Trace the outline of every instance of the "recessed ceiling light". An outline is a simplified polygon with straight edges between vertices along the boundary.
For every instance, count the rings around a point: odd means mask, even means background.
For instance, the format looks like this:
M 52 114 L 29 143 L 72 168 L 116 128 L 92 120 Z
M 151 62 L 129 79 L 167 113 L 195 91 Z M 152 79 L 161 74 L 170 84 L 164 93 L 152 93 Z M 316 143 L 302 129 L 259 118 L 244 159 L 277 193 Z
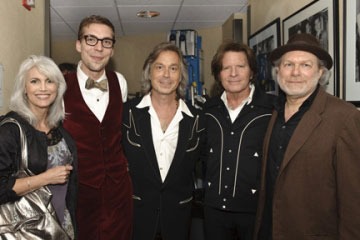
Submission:
M 151 11 L 147 10 L 148 11 L 140 11 L 137 13 L 137 17 L 146 18 L 151 18 L 156 17 L 160 15 L 160 13 L 155 11 Z

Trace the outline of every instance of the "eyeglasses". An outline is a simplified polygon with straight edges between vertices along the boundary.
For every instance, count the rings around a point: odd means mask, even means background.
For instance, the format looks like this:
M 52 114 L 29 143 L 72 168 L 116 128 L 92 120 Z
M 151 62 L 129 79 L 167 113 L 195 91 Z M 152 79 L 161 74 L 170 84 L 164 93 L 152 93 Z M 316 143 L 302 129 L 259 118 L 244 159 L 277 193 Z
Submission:
M 106 48 L 111 48 L 113 47 L 115 43 L 115 39 L 107 38 L 100 39 L 95 36 L 91 35 L 84 35 L 83 38 L 84 38 L 87 45 L 91 46 L 95 46 L 98 42 L 99 41 L 101 41 L 103 47 Z

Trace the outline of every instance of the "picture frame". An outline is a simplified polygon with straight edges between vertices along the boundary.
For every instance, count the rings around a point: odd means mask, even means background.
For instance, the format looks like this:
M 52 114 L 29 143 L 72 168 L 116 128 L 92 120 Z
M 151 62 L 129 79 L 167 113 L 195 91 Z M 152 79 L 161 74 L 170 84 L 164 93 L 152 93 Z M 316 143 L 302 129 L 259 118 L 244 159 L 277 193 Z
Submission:
M 256 55 L 258 67 L 258 75 L 256 81 L 256 85 L 262 88 L 266 92 L 274 95 L 278 95 L 279 91 L 279 87 L 276 81 L 272 78 L 271 69 L 272 68 L 271 63 L 268 58 L 270 52 L 276 48 L 281 45 L 280 28 L 280 18 L 277 18 L 253 34 L 248 38 L 248 43 L 249 47 L 253 49 L 254 54 Z
M 343 96 L 344 100 L 352 103 L 358 107 L 360 107 L 360 58 L 360 5 L 360 1 L 348 0 L 344 0 L 344 22 L 344 46 L 343 61 L 344 65 L 343 78 Z
M 282 21 L 283 31 L 283 42 L 286 43 L 291 36 L 296 33 L 307 33 L 311 34 L 317 38 L 324 49 L 328 51 L 334 62 L 333 66 L 330 70 L 331 74 L 331 78 L 327 84 L 323 86 L 328 93 L 339 97 L 339 83 L 338 50 L 339 34 L 334 34 L 338 32 L 338 0 L 315 0 L 286 18 Z

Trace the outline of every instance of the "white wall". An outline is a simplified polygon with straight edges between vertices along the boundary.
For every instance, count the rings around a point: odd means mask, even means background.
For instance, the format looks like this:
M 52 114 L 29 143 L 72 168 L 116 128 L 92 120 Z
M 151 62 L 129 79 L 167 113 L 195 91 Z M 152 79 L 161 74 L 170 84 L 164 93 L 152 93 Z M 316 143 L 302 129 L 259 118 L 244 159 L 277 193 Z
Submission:
M 18 0 L 1 0 L 0 9 L 1 34 L 0 35 L 0 63 L 3 67 L 3 78 L 2 89 L 3 106 L 0 110 L 0 114 L 7 113 L 8 109 L 9 100 L 14 80 L 18 70 L 19 66 L 24 59 L 31 54 L 44 55 L 46 42 L 45 35 L 46 31 L 45 26 L 45 5 L 44 1 L 36 1 L 36 6 L 30 12 L 22 6 L 22 1 Z

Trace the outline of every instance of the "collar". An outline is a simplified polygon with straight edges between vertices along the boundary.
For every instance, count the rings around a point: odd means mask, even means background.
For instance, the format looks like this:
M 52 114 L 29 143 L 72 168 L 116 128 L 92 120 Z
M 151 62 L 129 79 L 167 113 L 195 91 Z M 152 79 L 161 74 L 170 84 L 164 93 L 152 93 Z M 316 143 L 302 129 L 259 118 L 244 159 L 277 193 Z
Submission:
M 312 104 L 313 103 L 316 96 L 319 91 L 320 87 L 319 83 L 316 88 L 312 94 L 303 102 L 299 109 L 299 111 L 304 108 L 306 108 L 308 109 Z M 284 110 L 286 99 L 286 94 L 282 91 L 281 90 L 278 98 L 274 105 L 275 109 L 279 112 Z
M 249 84 L 250 92 L 249 96 L 245 99 L 243 100 L 241 105 L 250 104 L 252 101 L 255 90 L 255 86 L 253 84 Z M 226 91 L 224 91 L 220 98 L 224 102 L 225 106 L 229 109 L 227 98 Z
M 150 93 L 149 93 L 143 97 L 139 103 L 139 104 L 136 105 L 136 108 L 143 108 L 150 107 L 148 108 L 153 109 Z M 179 110 L 184 113 L 190 117 L 193 117 L 193 115 L 187 106 L 185 102 L 181 99 L 179 99 L 179 103 L 178 110 Z
M 84 85 L 89 76 L 88 76 L 82 71 L 81 67 L 82 65 L 82 61 L 80 60 L 77 67 L 77 77 L 79 81 L 85 83 L 82 85 L 86 86 Z M 94 81 L 98 82 L 102 80 L 105 79 L 106 79 L 106 71 L 104 71 L 101 77 L 97 80 Z

